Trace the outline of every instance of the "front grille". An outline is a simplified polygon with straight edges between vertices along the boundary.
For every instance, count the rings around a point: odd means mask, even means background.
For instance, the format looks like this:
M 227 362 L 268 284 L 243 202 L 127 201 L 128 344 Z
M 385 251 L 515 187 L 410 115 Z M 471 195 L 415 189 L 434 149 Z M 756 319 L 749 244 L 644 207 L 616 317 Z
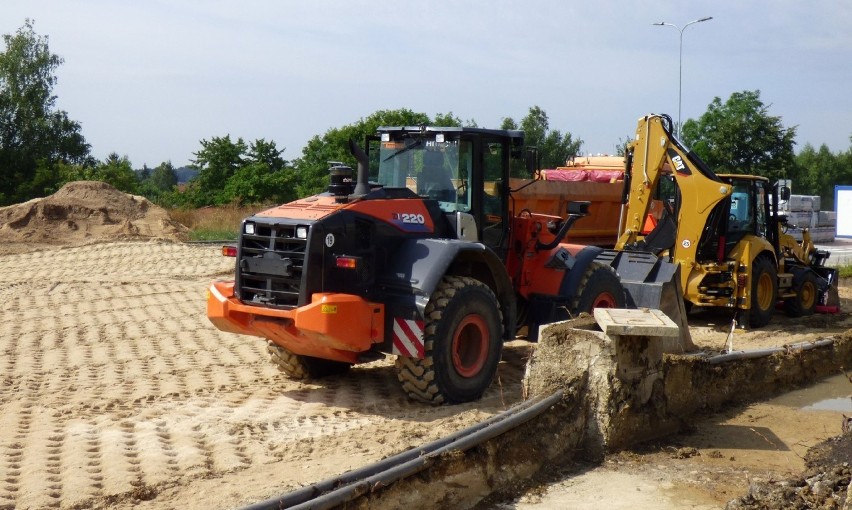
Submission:
M 243 233 L 240 240 L 239 283 L 240 299 L 244 302 L 251 302 L 275 306 L 289 307 L 298 305 L 306 252 L 307 240 L 296 236 L 297 227 L 308 229 L 306 225 L 267 225 L 255 223 L 255 234 Z

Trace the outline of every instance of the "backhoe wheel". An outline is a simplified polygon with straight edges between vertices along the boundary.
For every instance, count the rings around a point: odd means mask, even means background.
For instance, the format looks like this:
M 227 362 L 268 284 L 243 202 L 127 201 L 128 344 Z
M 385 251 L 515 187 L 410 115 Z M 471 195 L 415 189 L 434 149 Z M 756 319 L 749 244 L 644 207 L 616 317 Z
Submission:
M 593 262 L 586 269 L 582 277 L 572 304 L 572 314 L 577 315 L 584 312 L 591 314 L 594 308 L 625 308 L 625 291 L 615 271 L 610 266 Z
M 810 315 L 814 313 L 817 302 L 818 291 L 816 275 L 811 270 L 803 270 L 793 278 L 793 287 L 796 292 L 796 296 L 785 299 L 784 304 L 787 315 L 791 317 L 798 317 Z
M 303 380 L 314 378 L 318 378 L 343 373 L 349 370 L 352 365 L 348 363 L 295 354 L 288 350 L 268 340 L 267 349 L 270 355 L 272 361 L 276 364 L 278 369 L 292 379 Z
M 490 385 L 496 373 L 502 350 L 502 317 L 498 301 L 489 287 L 474 278 L 457 276 L 445 276 L 430 298 L 425 310 L 424 344 L 426 356 L 422 359 L 398 356 L 395 363 L 399 380 L 407 393 L 413 399 L 432 404 L 468 402 L 479 399 Z
M 765 256 L 760 256 L 755 259 L 752 266 L 751 299 L 751 307 L 749 315 L 749 327 L 754 328 L 761 327 L 769 323 L 774 313 L 777 300 L 777 270 L 772 260 Z

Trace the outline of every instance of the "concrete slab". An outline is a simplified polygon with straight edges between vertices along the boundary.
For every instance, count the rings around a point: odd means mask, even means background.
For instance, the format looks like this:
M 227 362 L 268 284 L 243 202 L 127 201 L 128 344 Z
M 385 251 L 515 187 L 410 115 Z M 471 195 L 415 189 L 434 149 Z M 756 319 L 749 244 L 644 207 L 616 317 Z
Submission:
M 608 335 L 629 336 L 641 336 L 670 338 L 679 336 L 678 326 L 666 315 L 660 310 L 646 308 L 634 309 L 597 308 L 593 310 L 595 319 L 603 332 Z

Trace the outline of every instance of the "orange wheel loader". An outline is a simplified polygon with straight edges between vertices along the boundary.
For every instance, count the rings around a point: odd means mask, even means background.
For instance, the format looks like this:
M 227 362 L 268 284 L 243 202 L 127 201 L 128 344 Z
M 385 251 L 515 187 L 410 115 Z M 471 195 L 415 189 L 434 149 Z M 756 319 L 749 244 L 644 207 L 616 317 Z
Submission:
M 598 307 L 623 307 L 626 294 L 613 268 L 594 261 L 602 249 L 563 241 L 572 224 L 587 213 L 589 202 L 571 202 L 565 216 L 536 213 L 514 199 L 509 174 L 534 171 L 536 153 L 524 148 L 523 131 L 414 126 L 381 128 L 367 140 L 366 150 L 350 141 L 358 172 L 341 163 L 332 164 L 328 191 L 263 211 L 244 220 L 237 246 L 229 250 L 236 259 L 234 280 L 214 281 L 209 289 L 207 314 L 220 330 L 266 338 L 272 358 L 283 372 L 294 378 L 318 377 L 347 370 L 352 365 L 394 354 L 399 381 L 409 397 L 429 403 L 457 403 L 480 399 L 495 377 L 504 340 L 514 338 L 519 328 L 527 327 L 529 338 L 535 339 L 538 326 Z

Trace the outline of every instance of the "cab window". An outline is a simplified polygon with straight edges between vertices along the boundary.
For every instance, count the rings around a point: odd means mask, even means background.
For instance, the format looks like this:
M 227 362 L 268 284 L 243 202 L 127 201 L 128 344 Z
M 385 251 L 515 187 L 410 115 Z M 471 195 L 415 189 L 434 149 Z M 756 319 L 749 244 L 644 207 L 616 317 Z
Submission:
M 483 203 L 482 239 L 483 243 L 490 247 L 495 248 L 499 247 L 502 241 L 503 233 L 503 219 L 505 215 L 503 208 L 503 170 L 505 151 L 504 143 L 485 143 L 483 159 L 484 173 L 483 193 L 482 197 Z

